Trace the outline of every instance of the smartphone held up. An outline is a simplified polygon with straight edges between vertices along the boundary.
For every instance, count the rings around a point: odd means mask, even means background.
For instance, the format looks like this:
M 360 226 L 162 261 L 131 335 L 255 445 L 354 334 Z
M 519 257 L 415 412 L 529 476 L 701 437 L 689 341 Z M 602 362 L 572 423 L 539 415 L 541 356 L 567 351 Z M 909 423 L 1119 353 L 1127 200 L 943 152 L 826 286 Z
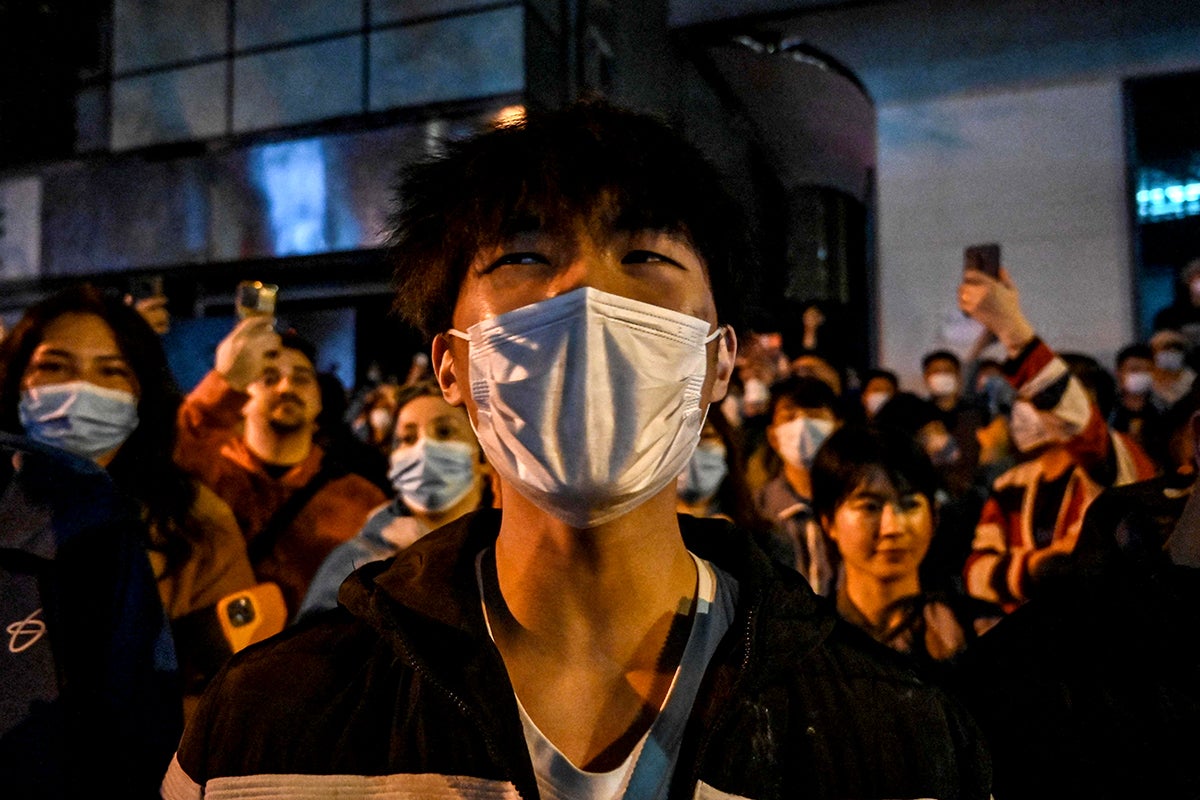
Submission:
M 1001 263 L 1000 258 L 1000 245 L 996 243 L 987 243 L 968 246 L 964 249 L 963 263 L 963 269 L 974 269 L 984 273 L 994 278 L 998 278 Z
M 235 296 L 235 306 L 238 319 L 245 319 L 252 316 L 274 316 L 278 291 L 278 286 L 257 281 L 243 281 L 237 285 Z

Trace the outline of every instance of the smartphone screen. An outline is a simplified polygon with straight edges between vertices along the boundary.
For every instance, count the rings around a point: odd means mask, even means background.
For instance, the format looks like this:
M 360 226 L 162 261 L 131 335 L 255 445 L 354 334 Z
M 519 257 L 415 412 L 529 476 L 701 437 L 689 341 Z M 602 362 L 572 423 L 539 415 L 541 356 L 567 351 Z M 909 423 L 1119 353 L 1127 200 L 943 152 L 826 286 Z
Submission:
M 969 246 L 964 250 L 964 260 L 963 265 L 964 269 L 975 269 L 994 277 L 998 277 L 1000 265 L 1000 245 L 995 243 L 988 243 Z

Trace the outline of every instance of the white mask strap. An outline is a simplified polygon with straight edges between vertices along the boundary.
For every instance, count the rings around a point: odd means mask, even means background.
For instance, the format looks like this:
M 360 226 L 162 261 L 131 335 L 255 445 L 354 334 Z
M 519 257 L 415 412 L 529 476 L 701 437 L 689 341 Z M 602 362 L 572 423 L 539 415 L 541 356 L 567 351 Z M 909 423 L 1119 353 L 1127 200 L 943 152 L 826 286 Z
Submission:
M 461 339 L 469 342 L 470 338 L 468 334 L 453 328 L 446 330 L 446 335 L 454 336 Z

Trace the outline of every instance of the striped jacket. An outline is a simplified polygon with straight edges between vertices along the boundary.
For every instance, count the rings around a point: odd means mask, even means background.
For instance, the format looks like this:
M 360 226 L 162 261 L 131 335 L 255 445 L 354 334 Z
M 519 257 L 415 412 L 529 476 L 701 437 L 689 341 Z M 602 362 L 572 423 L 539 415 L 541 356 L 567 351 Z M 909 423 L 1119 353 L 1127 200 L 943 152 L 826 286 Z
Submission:
M 982 511 L 964 573 L 969 594 L 1001 605 L 1010 611 L 1028 599 L 1031 581 L 1030 558 L 1038 551 L 1068 555 L 1075 545 L 1086 509 L 1104 488 L 1152 478 L 1157 468 L 1143 450 L 1127 436 L 1110 429 L 1080 381 L 1071 375 L 1065 362 L 1038 338 L 1005 365 L 1006 374 L 1021 399 L 1030 400 L 1056 444 L 1036 457 L 1018 464 L 997 477 Z

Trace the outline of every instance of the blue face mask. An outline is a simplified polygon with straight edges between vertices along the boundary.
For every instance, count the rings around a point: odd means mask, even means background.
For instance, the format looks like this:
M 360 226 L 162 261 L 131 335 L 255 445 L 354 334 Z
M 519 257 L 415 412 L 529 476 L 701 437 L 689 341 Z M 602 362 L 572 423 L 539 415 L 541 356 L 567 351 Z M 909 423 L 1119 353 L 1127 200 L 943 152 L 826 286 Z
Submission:
M 418 513 L 437 513 L 447 510 L 465 498 L 475 484 L 475 468 L 478 458 L 476 449 L 467 443 L 451 440 L 437 440 L 421 438 L 416 444 L 395 449 L 390 457 L 389 479 L 405 504 Z
M 719 443 L 701 441 L 689 461 L 687 468 L 677 479 L 677 494 L 680 499 L 689 504 L 698 502 L 714 496 L 728 472 L 725 447 Z
M 128 391 L 104 388 L 85 381 L 73 381 L 28 388 L 22 392 L 18 407 L 19 419 L 27 436 L 35 441 L 60 448 L 90 460 L 95 460 L 119 448 L 138 426 L 137 401 Z

